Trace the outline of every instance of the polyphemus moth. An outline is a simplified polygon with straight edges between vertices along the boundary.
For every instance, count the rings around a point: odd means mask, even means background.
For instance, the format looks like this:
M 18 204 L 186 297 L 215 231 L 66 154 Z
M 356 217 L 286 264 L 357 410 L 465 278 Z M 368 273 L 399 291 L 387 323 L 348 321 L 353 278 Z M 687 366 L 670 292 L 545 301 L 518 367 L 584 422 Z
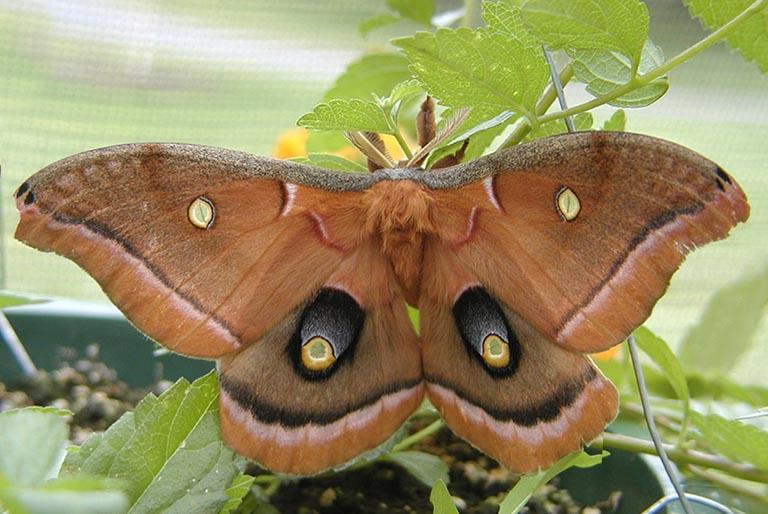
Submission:
M 224 440 L 236 451 L 272 470 L 294 474 L 312 474 L 340 464 L 385 441 L 427 396 L 454 432 L 513 471 L 528 472 L 544 467 L 599 435 L 617 412 L 617 392 L 585 354 L 604 350 L 624 340 L 649 314 L 689 249 L 724 237 L 735 224 L 748 218 L 749 208 L 743 191 L 720 167 L 686 148 L 647 136 L 627 133 L 583 132 L 546 138 L 444 169 L 379 169 L 371 173 L 343 173 L 229 150 L 182 144 L 128 144 L 84 152 L 50 165 L 24 182 L 15 193 L 21 218 L 15 236 L 32 247 L 69 257 L 94 277 L 135 326 L 171 350 L 192 357 L 216 359 L 220 381 L 220 416 Z M 417 335 L 408 317 L 406 304 L 419 307 L 420 329 Z

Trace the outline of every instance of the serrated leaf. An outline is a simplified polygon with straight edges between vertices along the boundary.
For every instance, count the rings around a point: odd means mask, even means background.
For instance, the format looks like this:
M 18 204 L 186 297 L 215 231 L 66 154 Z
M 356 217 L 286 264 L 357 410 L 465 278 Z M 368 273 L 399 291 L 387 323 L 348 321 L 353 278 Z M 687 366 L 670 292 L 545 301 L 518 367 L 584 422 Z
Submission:
M 358 25 L 358 31 L 360 35 L 364 37 L 374 30 L 391 25 L 402 19 L 401 17 L 388 13 L 383 13 L 372 16 L 361 21 Z
M 347 100 L 335 99 L 326 103 L 322 103 L 315 106 L 312 112 L 302 115 L 297 122 L 298 125 L 309 129 L 324 130 L 339 130 L 343 131 L 350 130 L 365 131 L 383 133 L 393 133 L 388 123 L 386 115 L 381 106 L 375 102 L 356 99 Z
M 219 512 L 219 514 L 228 514 L 238 508 L 242 503 L 244 498 L 250 490 L 255 478 L 256 477 L 244 474 L 240 474 L 234 478 L 229 488 L 227 488 L 226 492 L 228 499 Z
M 568 130 L 564 120 L 560 119 L 550 121 L 539 125 L 536 129 L 531 130 L 527 136 L 523 139 L 523 143 L 544 137 L 548 137 L 553 135 L 566 133 Z M 593 124 L 593 118 L 592 113 L 580 113 L 573 117 L 574 126 L 577 131 L 585 131 L 591 129 Z
M 726 39 L 729 46 L 739 52 L 747 61 L 755 63 L 763 73 L 768 73 L 768 9 L 764 9 L 741 24 L 736 31 L 732 32 Z M 703 25 L 713 30 L 718 29 L 737 16 L 753 3 L 753 0 L 683 0 L 693 16 L 699 18 Z
M 750 424 L 735 420 L 729 420 L 715 414 L 705 415 L 692 411 L 691 418 L 693 425 L 698 431 L 697 439 L 719 453 L 736 460 L 750 463 L 763 470 L 768 470 L 768 433 Z
M 632 64 L 628 58 L 619 53 L 611 51 L 589 50 L 573 50 L 568 52 L 573 60 L 572 64 L 576 80 L 585 83 L 587 91 L 596 97 L 605 95 L 630 81 L 633 75 Z M 619 107 L 641 107 L 651 104 L 665 94 L 669 86 L 667 77 L 659 77 L 653 81 L 607 103 Z M 638 72 L 642 74 L 654 69 L 664 62 L 664 57 L 660 48 L 648 39 L 644 45 Z
M 535 38 L 529 33 L 525 26 L 518 7 L 508 5 L 502 2 L 485 0 L 482 5 L 482 15 L 485 22 L 491 32 L 499 33 L 505 36 L 516 40 L 525 46 L 533 47 L 539 45 Z
M 13 409 L 0 413 L 0 476 L 4 476 L 12 485 L 23 487 L 36 486 L 56 476 L 61 463 L 68 435 L 66 416 L 71 413 L 57 409 L 37 407 L 28 407 L 23 409 Z
M 391 42 L 401 48 L 410 62 L 412 71 L 430 94 L 440 100 L 441 104 L 451 107 L 470 106 L 480 119 L 486 119 L 506 110 L 529 114 L 533 113 L 536 102 L 549 81 L 548 67 L 540 49 L 526 47 L 519 42 L 497 33 L 492 33 L 484 29 L 471 30 L 466 28 L 455 29 L 440 29 L 435 33 L 418 33 L 410 37 L 396 39 Z
M 391 106 L 400 101 L 416 95 L 422 94 L 424 91 L 418 80 L 414 79 L 410 79 L 399 83 L 394 86 L 390 94 L 383 102 L 383 106 Z
M 411 78 L 407 60 L 401 55 L 394 53 L 380 53 L 378 54 L 368 54 L 349 64 L 344 72 L 337 78 L 335 84 L 324 94 L 323 101 L 327 102 L 333 99 L 370 99 L 372 95 L 387 96 L 395 85 Z
M 150 394 L 142 400 L 133 412 L 126 413 L 104 433 L 91 436 L 78 450 L 69 454 L 63 464 L 66 473 L 81 472 L 125 481 L 131 505 L 129 513 L 154 512 L 169 509 L 186 512 L 204 512 L 219 511 L 228 500 L 226 491 L 238 471 L 233 462 L 233 452 L 225 447 L 219 436 L 218 411 L 218 389 L 215 373 L 211 372 L 190 385 L 185 379 L 181 379 L 159 397 Z
M 5 292 L 0 292 L 0 309 L 17 306 L 31 304 L 44 303 L 48 300 L 35 299 L 22 295 Z
M 435 9 L 434 0 L 387 0 L 387 5 L 394 11 L 400 14 L 402 17 L 407 18 L 427 26 L 431 26 L 431 20 Z
M 685 419 L 689 414 L 689 401 L 690 395 L 686 379 L 681 364 L 665 342 L 644 326 L 642 326 L 635 330 L 634 334 L 637 344 L 651 359 L 662 371 L 664 375 L 674 390 L 676 395 L 683 403 L 683 413 Z
M 679 349 L 680 360 L 688 369 L 726 374 L 732 370 L 742 356 L 751 348 L 756 330 L 765 314 L 765 308 L 768 303 L 768 269 L 757 275 L 746 277 L 717 291 L 711 299 L 696 325 L 688 332 Z
M 610 118 L 603 123 L 601 130 L 606 131 L 624 131 L 626 126 L 626 115 L 624 109 L 618 109 L 612 114 Z
M 386 455 L 382 459 L 399 465 L 406 469 L 409 473 L 428 487 L 432 487 L 438 479 L 446 483 L 449 483 L 448 467 L 440 458 L 434 455 L 418 451 L 400 451 Z
M 521 477 L 518 482 L 506 496 L 499 506 L 499 514 L 516 514 L 522 510 L 528 502 L 533 494 L 539 487 L 547 482 L 563 471 L 572 467 L 588 468 L 597 465 L 609 454 L 604 451 L 599 454 L 593 455 L 588 454 L 582 451 L 578 451 L 565 456 L 548 469 L 532 475 L 525 475 Z
M 551 48 L 608 50 L 618 52 L 629 58 L 633 65 L 637 66 L 648 33 L 649 17 L 647 6 L 637 0 L 529 0 L 521 3 L 521 15 L 529 30 Z
M 322 168 L 353 172 L 366 172 L 369 170 L 359 163 L 349 160 L 334 154 L 316 153 L 311 153 L 304 157 L 299 157 L 291 159 L 292 161 L 317 166 Z
M 444 481 L 439 479 L 432 487 L 430 494 L 430 501 L 433 506 L 433 514 L 459 514 L 458 510 L 456 507 Z
M 484 155 L 491 143 L 510 125 L 519 119 L 519 114 L 509 111 L 503 111 L 497 114 L 487 114 L 491 111 L 480 111 L 473 109 L 463 124 L 463 131 L 450 142 L 432 152 L 427 162 L 428 169 L 434 162 L 447 155 L 454 153 L 460 146 L 463 139 L 469 139 L 469 144 L 465 150 L 464 161 L 468 161 Z M 449 119 L 457 109 L 450 108 L 443 111 L 443 119 Z

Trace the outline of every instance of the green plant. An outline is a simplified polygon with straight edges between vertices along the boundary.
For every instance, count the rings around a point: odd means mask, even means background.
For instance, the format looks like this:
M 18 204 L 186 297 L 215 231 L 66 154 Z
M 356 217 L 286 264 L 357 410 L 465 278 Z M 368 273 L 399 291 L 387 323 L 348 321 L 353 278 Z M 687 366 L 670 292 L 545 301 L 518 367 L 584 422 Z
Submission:
M 639 0 L 514 0 L 477 3 L 467 0 L 463 14 L 452 21 L 458 28 L 436 28 L 392 40 L 397 52 L 366 55 L 349 66 L 318 106 L 298 120 L 301 126 L 322 131 L 372 131 L 392 135 L 405 156 L 412 156 L 405 120 L 414 114 L 414 101 L 428 94 L 439 102 L 442 126 L 468 106 L 472 112 L 443 144 L 432 151 L 427 163 L 453 152 L 468 138 L 465 160 L 531 139 L 565 131 L 564 117 L 573 115 L 580 131 L 594 128 L 590 110 L 607 103 L 618 108 L 602 126 L 602 130 L 624 130 L 627 108 L 643 107 L 659 99 L 668 89 L 667 73 L 716 42 L 725 41 L 764 71 L 768 71 L 768 47 L 759 45 L 768 24 L 768 1 L 687 0 L 686 6 L 715 32 L 667 61 L 658 46 L 648 39 L 648 11 Z M 645 367 L 654 400 L 657 421 L 670 445 L 669 454 L 689 475 L 702 478 L 744 511 L 765 509 L 768 478 L 768 432 L 736 417 L 736 409 L 760 408 L 768 404 L 768 389 L 742 387 L 724 376 L 747 348 L 768 302 L 765 276 L 745 280 L 720 292 L 681 348 L 682 364 L 665 342 L 643 327 L 636 332 L 637 342 L 653 363 Z M 170 507 L 202 512 L 269 511 L 269 498 L 281 484 L 282 477 L 266 474 L 254 478 L 243 474 L 244 465 L 218 438 L 215 376 L 209 375 L 191 384 L 182 381 L 158 398 L 151 395 L 107 431 L 70 450 L 58 479 L 64 484 L 83 473 L 118 480 L 107 484 L 134 512 Z M 574 453 L 540 474 L 522 478 L 500 504 L 500 513 L 518 513 L 535 489 L 567 467 L 597 465 L 607 450 L 620 449 L 652 454 L 656 451 L 644 437 L 636 392 L 626 360 L 600 363 L 603 370 L 622 390 L 622 411 L 614 430 L 591 445 L 599 454 Z M 409 449 L 444 426 L 437 419 L 420 430 L 351 465 L 361 467 L 376 458 L 399 464 L 432 489 L 431 497 L 436 512 L 454 512 L 446 466 L 438 457 Z M 550 109 L 555 99 L 541 45 L 559 51 L 564 63 L 560 73 L 561 82 L 580 81 L 594 98 L 563 111 Z M 431 0 L 387 1 L 390 12 L 361 22 L 361 33 L 408 20 L 428 27 L 436 14 Z M 308 163 L 351 171 L 361 171 L 361 165 L 331 153 L 344 143 L 337 133 L 319 132 L 310 136 Z M 724 360 L 716 328 L 727 315 L 739 342 Z M 13 506 L 13 484 L 0 474 L 0 502 L 7 507 Z M 418 416 L 437 417 L 428 408 Z M 32 485 L 44 488 L 41 474 Z

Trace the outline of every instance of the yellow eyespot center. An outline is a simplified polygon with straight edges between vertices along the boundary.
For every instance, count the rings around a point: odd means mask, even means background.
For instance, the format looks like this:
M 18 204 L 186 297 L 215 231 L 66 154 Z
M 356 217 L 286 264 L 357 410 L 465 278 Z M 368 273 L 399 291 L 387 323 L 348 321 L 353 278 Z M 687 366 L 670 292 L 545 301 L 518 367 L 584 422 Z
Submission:
M 556 200 L 557 208 L 562 217 L 567 221 L 572 221 L 577 217 L 581 209 L 580 200 L 573 190 L 567 187 L 563 187 L 556 195 Z
M 188 220 L 196 227 L 202 229 L 206 229 L 210 227 L 213 222 L 215 213 L 213 203 L 208 199 L 202 196 L 195 199 L 188 207 Z
M 499 368 L 507 366 L 510 361 L 510 351 L 509 344 L 496 334 L 490 334 L 483 339 L 482 353 L 482 357 L 487 364 L 492 367 Z
M 333 348 L 329 342 L 324 338 L 319 336 L 315 336 L 308 341 L 302 346 L 301 353 L 302 362 L 305 367 L 312 371 L 322 371 L 333 365 L 336 359 L 333 353 Z

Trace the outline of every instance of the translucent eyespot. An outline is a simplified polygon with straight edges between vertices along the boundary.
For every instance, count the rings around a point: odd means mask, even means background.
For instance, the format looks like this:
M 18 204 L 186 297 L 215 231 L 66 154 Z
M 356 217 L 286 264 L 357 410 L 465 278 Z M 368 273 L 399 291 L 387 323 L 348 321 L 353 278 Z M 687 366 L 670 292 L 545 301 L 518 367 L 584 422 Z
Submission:
M 301 353 L 302 364 L 308 369 L 312 371 L 322 371 L 327 369 L 335 363 L 336 359 L 334 355 L 332 345 L 324 338 L 319 336 L 315 336 L 308 341 L 302 346 Z
M 483 339 L 482 350 L 482 359 L 490 366 L 496 368 L 502 368 L 507 366 L 510 361 L 510 349 L 509 344 L 496 334 L 490 334 Z
M 572 221 L 578 216 L 581 208 L 580 201 L 578 197 L 573 190 L 566 186 L 564 186 L 556 193 L 556 207 L 562 218 L 566 221 Z
M 202 229 L 209 229 L 213 222 L 215 217 L 215 211 L 213 203 L 208 199 L 202 196 L 200 196 L 191 203 L 188 208 L 188 220 L 196 227 Z

